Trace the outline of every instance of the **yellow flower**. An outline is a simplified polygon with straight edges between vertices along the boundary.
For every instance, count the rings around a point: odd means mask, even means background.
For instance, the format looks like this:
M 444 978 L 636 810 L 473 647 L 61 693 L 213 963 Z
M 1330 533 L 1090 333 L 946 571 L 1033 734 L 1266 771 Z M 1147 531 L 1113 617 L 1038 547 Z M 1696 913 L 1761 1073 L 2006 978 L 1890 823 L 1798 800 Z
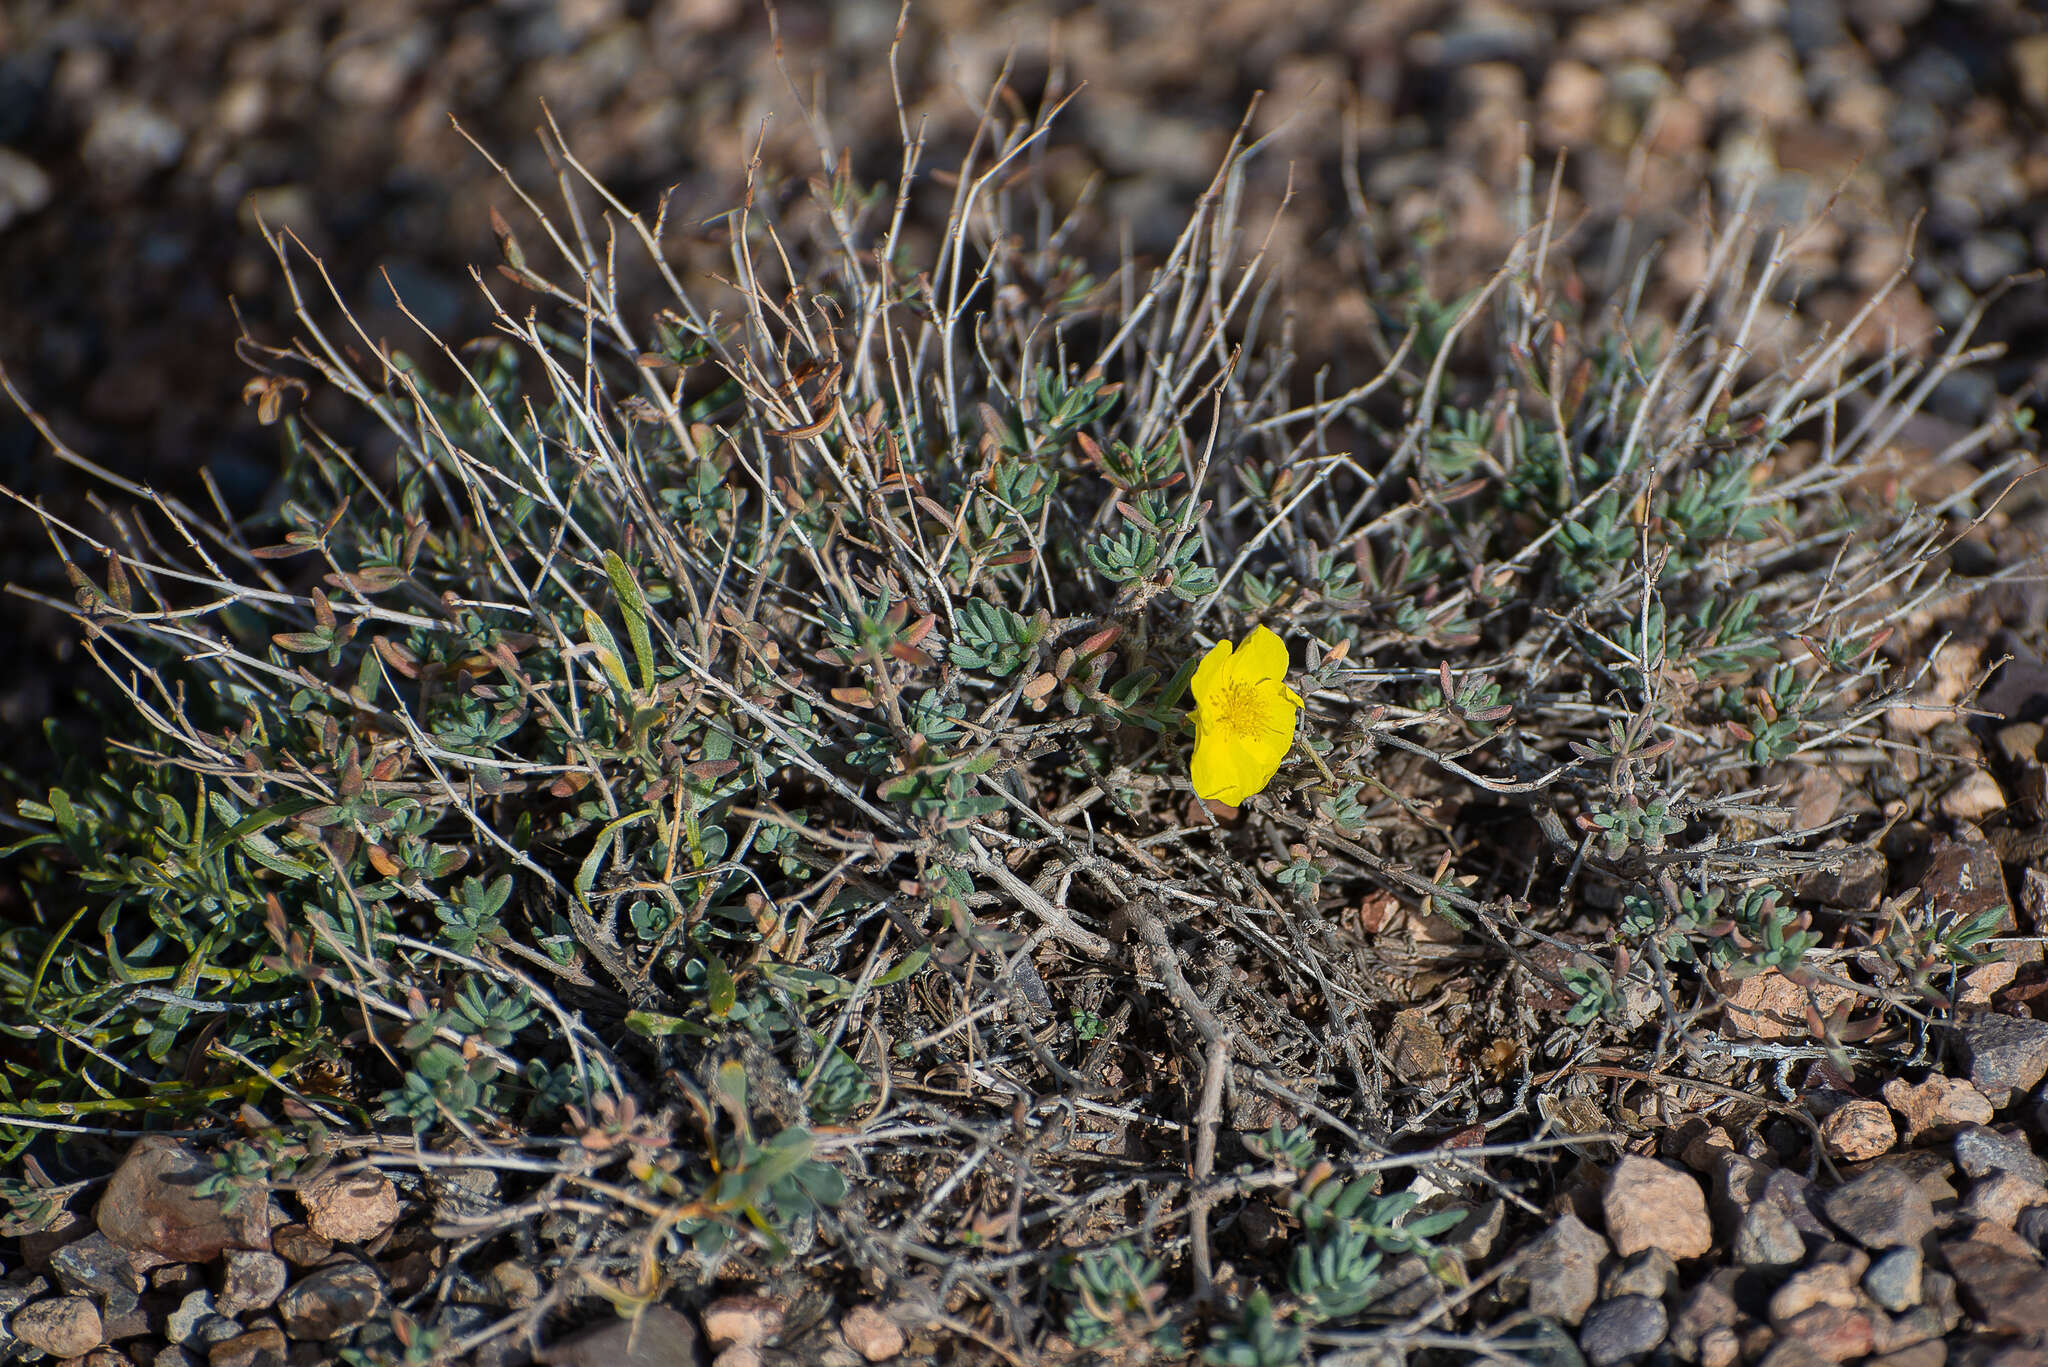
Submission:
M 1302 698 L 1285 685 L 1289 650 L 1272 630 L 1258 625 L 1235 650 L 1228 641 L 1215 644 L 1192 676 L 1191 689 L 1195 702 L 1196 743 L 1191 762 L 1191 784 L 1198 797 L 1239 805 L 1268 785 L 1291 748 Z

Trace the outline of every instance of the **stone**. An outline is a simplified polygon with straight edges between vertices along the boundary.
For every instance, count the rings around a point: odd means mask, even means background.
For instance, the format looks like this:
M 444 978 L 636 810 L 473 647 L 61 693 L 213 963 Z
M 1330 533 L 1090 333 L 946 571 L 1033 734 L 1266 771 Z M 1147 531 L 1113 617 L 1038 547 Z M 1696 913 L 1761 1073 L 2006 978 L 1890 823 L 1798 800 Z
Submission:
M 1578 1338 L 1580 1350 L 1592 1367 L 1612 1367 L 1649 1352 L 1663 1342 L 1668 1328 L 1667 1314 L 1661 1302 L 1646 1296 L 1626 1295 L 1598 1303 L 1585 1317 Z
M 1610 1250 L 1607 1241 L 1569 1212 L 1559 1217 L 1532 1245 L 1519 1270 L 1529 1287 L 1528 1306 L 1531 1315 L 1550 1317 L 1568 1325 L 1579 1325 L 1597 1296 L 1600 1266 Z
M 426 1188 L 433 1203 L 432 1217 L 435 1224 L 457 1224 L 485 1220 L 493 1216 L 503 1203 L 499 1196 L 500 1180 L 498 1173 L 488 1168 L 459 1166 L 435 1170 L 427 1177 Z
M 1798 985 L 1773 968 L 1744 978 L 1727 992 L 1725 1024 L 1730 1033 L 1762 1040 L 1809 1037 L 1808 1014 L 1809 1007 L 1824 1019 L 1839 1005 L 1856 999 L 1854 989 L 1818 981 L 1808 986 Z
M 1829 1360 L 1801 1339 L 1789 1336 L 1776 1339 L 1757 1359 L 1758 1367 L 1825 1367 Z M 1752 1355 L 1746 1351 L 1745 1356 Z
M 539 1351 L 534 1361 L 556 1367 L 697 1367 L 699 1360 L 699 1336 L 696 1327 L 680 1313 L 663 1305 L 650 1306 L 634 1319 L 603 1324 Z M 736 1345 L 751 1349 L 754 1345 Z
M 1683 1294 L 1671 1323 L 1669 1339 L 1672 1349 L 1681 1359 L 1690 1360 L 1696 1352 L 1704 1352 L 1704 1344 L 1708 1336 L 1717 1331 L 1732 1330 L 1741 1317 L 1734 1296 L 1741 1277 L 1735 1268 L 1720 1269 Z
M 1938 1315 L 1941 1332 L 1945 1334 L 1953 1330 L 1961 1322 L 1962 1313 L 1957 1280 L 1950 1272 L 1930 1267 L 1923 1271 L 1923 1308 L 1930 1308 Z
M 846 1342 L 868 1362 L 881 1362 L 896 1356 L 905 1351 L 906 1339 L 902 1330 L 873 1304 L 861 1303 L 849 1310 L 840 1320 L 840 1331 Z
M 1497 1198 L 1469 1210 L 1463 1220 L 1440 1240 L 1440 1246 L 1457 1254 L 1469 1262 L 1477 1262 L 1489 1257 L 1505 1223 L 1505 1202 Z
M 1699 1367 L 1733 1367 L 1740 1359 L 1741 1341 L 1732 1327 L 1716 1326 L 1700 1338 L 1698 1352 Z
M 1934 1228 L 1936 1221 L 1931 1201 L 1916 1182 L 1896 1168 L 1879 1168 L 1865 1173 L 1822 1196 L 1823 1209 L 1830 1223 L 1867 1249 L 1875 1250 L 1916 1244 Z
M 1821 1125 L 1821 1137 L 1828 1151 L 1837 1158 L 1846 1161 L 1862 1161 L 1888 1152 L 1897 1143 L 1897 1133 L 1888 1108 L 1881 1102 L 1858 1099 L 1847 1102 L 1828 1115 Z
M 136 1141 L 110 1180 L 95 1212 L 99 1230 L 117 1245 L 178 1262 L 209 1263 L 229 1248 L 269 1249 L 269 1235 L 266 1202 L 244 1195 L 229 1211 L 224 1194 L 199 1195 L 198 1188 L 216 1169 L 200 1154 L 162 1135 L 147 1135 Z
M 117 1292 L 124 1292 L 132 1297 L 146 1288 L 146 1279 L 131 1253 L 99 1232 L 95 1231 L 58 1249 L 49 1258 L 50 1273 L 60 1287 L 69 1292 L 103 1298 Z
M 757 1346 L 780 1334 L 784 1320 L 784 1311 L 778 1301 L 756 1295 L 730 1295 L 715 1300 L 702 1311 L 701 1320 L 707 1342 L 715 1352 L 731 1346 Z
M 31 1347 L 60 1359 L 79 1357 L 99 1346 L 103 1340 L 103 1327 L 100 1312 L 90 1299 L 74 1294 L 33 1301 L 17 1310 L 8 1318 L 7 1327 L 15 1338 Z
M 1947 1347 L 1940 1339 L 1922 1342 L 1886 1355 L 1873 1357 L 1867 1360 L 1866 1367 L 1945 1367 L 1947 1359 Z
M 1703 1255 L 1712 1247 L 1713 1235 L 1704 1192 L 1696 1179 L 1682 1170 L 1656 1159 L 1629 1154 L 1618 1162 L 1609 1176 L 1602 1201 L 1608 1234 L 1617 1253 L 1626 1257 L 1650 1248 L 1662 1248 L 1675 1259 L 1683 1260 Z
M 2003 1333 L 2048 1335 L 2048 1274 L 2037 1260 L 1994 1246 L 1978 1235 L 1967 1239 L 1941 1243 L 1942 1254 L 1963 1295 L 1988 1327 Z
M 1981 1011 L 1964 1019 L 1951 1029 L 1959 1057 L 1968 1071 L 1972 1084 L 1990 1099 L 2015 1090 L 2030 1090 L 2048 1075 L 2048 1021 Z
M 1661 1249 L 1652 1248 L 1622 1262 L 1610 1269 L 1602 1281 L 1601 1296 L 1610 1299 L 1626 1296 L 1643 1296 L 1661 1301 L 1676 1292 L 1678 1284 L 1678 1269 L 1670 1254 Z
M 165 1326 L 165 1334 L 173 1344 L 185 1345 L 197 1342 L 199 1328 L 202 1322 L 218 1315 L 211 1292 L 201 1288 L 186 1295 L 168 1315 Z
M 1874 1260 L 1862 1279 L 1863 1288 L 1875 1303 L 1887 1311 L 1898 1313 L 1918 1304 L 1921 1298 L 1922 1286 L 1923 1256 L 1918 1246 L 1893 1249 Z
M 209 1350 L 209 1367 L 285 1367 L 288 1346 L 284 1332 L 275 1325 L 262 1325 L 215 1344 Z
M 493 1266 L 486 1275 L 487 1283 L 510 1308 L 524 1308 L 538 1300 L 543 1290 L 539 1278 L 523 1260 L 507 1259 Z
M 1873 1321 L 1873 1352 L 1884 1354 L 1899 1351 L 1927 1341 L 1940 1341 L 1945 1333 L 1943 1319 L 1939 1311 L 1928 1305 L 1913 1306 L 1893 1317 Z
M 1873 1347 L 1873 1326 L 1870 1316 L 1858 1308 L 1824 1304 L 1814 1306 L 1785 1322 L 1780 1328 L 1787 1337 L 1800 1340 L 1826 1361 L 1839 1363 L 1866 1356 Z
M 1957 1168 L 1973 1179 L 1999 1172 L 2009 1172 L 2036 1184 L 2048 1183 L 2048 1164 L 2044 1164 L 2024 1138 L 2012 1136 L 1983 1125 L 1970 1125 L 1959 1131 L 1952 1142 Z
M 1781 1327 L 1817 1306 L 1852 1308 L 1858 1304 L 1858 1273 L 1847 1264 L 1829 1263 L 1797 1272 L 1772 1294 L 1768 1308 L 1768 1318 L 1773 1325 Z
M 1806 1241 L 1784 1206 L 1775 1202 L 1758 1201 L 1743 1214 L 1732 1244 L 1732 1255 L 1737 1263 L 1744 1267 L 1770 1271 L 1794 1268 L 1805 1259 Z
M 1910 1084 L 1899 1078 L 1890 1079 L 1881 1090 L 1884 1100 L 1906 1120 L 1904 1143 L 1914 1144 L 1925 1134 L 1943 1135 L 1954 1127 L 1969 1124 L 1988 1124 L 1995 1113 L 1988 1098 L 1968 1081 L 1935 1074 L 1920 1084 Z
M 388 1230 L 398 1219 L 400 1209 L 396 1190 L 389 1178 L 377 1169 L 370 1168 L 349 1172 L 329 1172 L 299 1191 L 299 1198 L 307 1213 L 307 1225 L 315 1235 L 339 1244 L 358 1244 L 370 1242 Z
M 52 185 L 49 175 L 32 160 L 11 148 L 0 146 L 0 231 L 4 231 L 17 220 L 26 218 L 40 211 L 51 199 Z
M 364 1323 L 381 1310 L 384 1300 L 383 1286 L 374 1268 L 362 1262 L 348 1261 L 323 1266 L 285 1289 L 275 1306 L 286 1331 L 293 1339 L 323 1341 L 333 1339 Z
M 289 1223 L 276 1228 L 272 1233 L 272 1250 L 294 1267 L 303 1268 L 315 1267 L 327 1260 L 333 1253 L 332 1242 L 313 1233 L 305 1224 Z
M 122 98 L 105 101 L 93 115 L 80 146 L 80 157 L 88 168 L 104 180 L 119 183 L 138 182 L 177 163 L 187 141 L 182 127 L 151 105 L 138 100 Z
M 251 1250 L 231 1250 L 224 1255 L 221 1288 L 216 1302 L 220 1313 L 230 1316 L 238 1316 L 270 1307 L 286 1287 L 289 1269 L 284 1260 L 274 1254 Z
M 2033 1205 L 2019 1213 L 2014 1223 L 2014 1231 L 2038 1253 L 2048 1251 L 2048 1207 Z
M 2009 1172 L 1998 1172 L 1975 1183 L 1967 1194 L 1962 1205 L 1962 1212 L 1970 1218 L 1989 1222 L 2006 1229 L 2016 1229 L 2018 1217 L 2025 1209 L 2048 1205 L 2048 1189 L 2040 1181 Z

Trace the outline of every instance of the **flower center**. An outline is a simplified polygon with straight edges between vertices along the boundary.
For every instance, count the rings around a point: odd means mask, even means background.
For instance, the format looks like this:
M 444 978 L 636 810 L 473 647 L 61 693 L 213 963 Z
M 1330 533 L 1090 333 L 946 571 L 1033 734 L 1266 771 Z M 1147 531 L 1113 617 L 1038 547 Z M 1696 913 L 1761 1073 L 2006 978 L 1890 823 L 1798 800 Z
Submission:
M 1255 737 L 1269 729 L 1268 710 L 1261 698 L 1257 686 L 1249 683 L 1232 683 L 1222 690 L 1216 701 L 1217 720 L 1223 728 L 1242 737 Z

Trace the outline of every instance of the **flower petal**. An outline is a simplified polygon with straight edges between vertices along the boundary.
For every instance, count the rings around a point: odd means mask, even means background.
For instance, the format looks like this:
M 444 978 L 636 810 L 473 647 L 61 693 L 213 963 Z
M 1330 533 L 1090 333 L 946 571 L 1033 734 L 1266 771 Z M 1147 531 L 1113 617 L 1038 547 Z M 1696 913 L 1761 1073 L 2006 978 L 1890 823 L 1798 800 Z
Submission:
M 1247 766 L 1244 750 L 1222 737 L 1212 734 L 1198 740 L 1190 764 L 1191 785 L 1197 796 L 1204 799 L 1221 801 L 1234 806 L 1239 805 L 1270 781 L 1270 775 L 1261 775 L 1255 766 Z
M 1284 680 L 1289 664 L 1289 653 L 1285 642 L 1269 628 L 1260 625 L 1253 628 L 1239 645 L 1231 664 L 1231 674 L 1239 680 Z
M 1190 691 L 1198 708 L 1210 700 L 1229 675 L 1233 649 L 1232 643 L 1221 640 L 1207 652 L 1190 681 Z

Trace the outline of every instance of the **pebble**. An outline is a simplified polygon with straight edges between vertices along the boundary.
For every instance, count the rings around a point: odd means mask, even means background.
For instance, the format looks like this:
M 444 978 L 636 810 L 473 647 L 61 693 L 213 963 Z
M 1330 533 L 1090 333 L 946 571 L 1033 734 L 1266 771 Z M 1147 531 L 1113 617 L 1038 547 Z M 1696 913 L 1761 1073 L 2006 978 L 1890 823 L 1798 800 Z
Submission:
M 1904 1142 L 1911 1146 L 1929 1131 L 1941 1132 L 1952 1126 L 1989 1123 L 1994 1113 L 1990 1100 L 1967 1080 L 1950 1078 L 1937 1074 L 1918 1084 L 1910 1084 L 1900 1077 L 1887 1081 L 1882 1089 L 1884 1100 L 1906 1120 Z
M 701 1319 L 706 1339 L 714 1351 L 733 1346 L 758 1346 L 781 1332 L 785 1313 L 777 1301 L 757 1295 L 732 1295 L 717 1299 L 703 1310 Z
M 315 1234 L 304 1224 L 290 1223 L 277 1227 L 272 1234 L 272 1249 L 294 1267 L 305 1268 L 317 1266 L 331 1256 L 333 1249 L 332 1242 Z
M 2019 1215 L 2027 1209 L 2048 1204 L 2048 1189 L 2040 1181 L 2011 1172 L 1998 1172 L 1973 1184 L 1962 1205 L 1963 1213 L 1973 1219 L 1990 1222 L 2007 1229 L 2015 1229 Z
M 279 1298 L 275 1306 L 286 1330 L 294 1339 L 326 1341 L 365 1323 L 383 1307 L 383 1287 L 375 1270 L 364 1263 L 349 1261 L 322 1267 L 289 1287 Z
M 1823 1367 L 1830 1361 L 1802 1339 L 1788 1336 L 1776 1339 L 1758 1361 L 1758 1367 Z
M 1521 1274 L 1529 1283 L 1528 1308 L 1532 1315 L 1550 1317 L 1568 1325 L 1579 1325 L 1598 1294 L 1600 1265 L 1610 1251 L 1606 1240 L 1569 1212 L 1559 1217 L 1537 1240 L 1521 1264 Z
M 285 1367 L 288 1347 L 285 1335 L 276 1325 L 262 1325 L 215 1344 L 209 1349 L 209 1367 Z
M 179 1262 L 209 1263 L 230 1247 L 268 1249 L 267 1201 L 245 1194 L 232 1211 L 226 1209 L 223 1195 L 198 1196 L 196 1187 L 215 1172 L 212 1163 L 189 1148 L 163 1136 L 149 1135 L 137 1140 L 109 1182 L 95 1213 L 100 1231 L 117 1244 Z
M 1889 1354 L 1868 1358 L 1867 1367 L 1945 1367 L 1947 1359 L 1947 1347 L 1940 1339 L 1925 1341 Z
M 1744 1267 L 1771 1270 L 1795 1268 L 1807 1254 L 1805 1239 L 1790 1215 L 1779 1202 L 1757 1201 L 1743 1214 L 1733 1241 L 1732 1253 L 1737 1263 Z
M 1998 1172 L 2008 1172 L 2039 1185 L 2048 1182 L 2048 1165 L 2035 1155 L 2026 1139 L 2009 1135 L 1982 1125 L 1972 1125 L 1958 1132 L 1953 1142 L 1956 1163 L 1963 1173 L 1974 1179 Z
M 1893 1249 L 1874 1260 L 1862 1279 L 1863 1288 L 1877 1305 L 1890 1312 L 1899 1313 L 1919 1303 L 1922 1291 L 1923 1256 L 1919 1247 L 1911 1246 Z
M 231 1250 L 224 1257 L 221 1289 L 217 1301 L 220 1313 L 234 1316 L 269 1308 L 284 1290 L 288 1279 L 288 1268 L 284 1260 L 272 1253 L 249 1250 Z
M 2048 1335 L 2048 1274 L 2037 1260 L 1992 1245 L 1979 1236 L 1941 1244 L 1941 1253 L 1951 1272 L 1990 1328 L 2003 1333 Z
M 2014 1090 L 2030 1090 L 2048 1075 L 2048 1022 L 1984 1011 L 1964 1019 L 1953 1031 L 1959 1054 L 1976 1088 L 1992 1099 Z
M 668 1307 L 656 1304 L 641 1312 L 635 1320 L 622 1319 L 592 1328 L 540 1351 L 534 1360 L 555 1367 L 699 1367 L 699 1332 L 686 1316 Z
M 868 1362 L 882 1362 L 903 1352 L 907 1342 L 903 1331 L 874 1305 L 863 1303 L 853 1307 L 840 1321 L 840 1331 L 846 1342 Z
M 21 1342 L 58 1358 L 78 1357 L 99 1346 L 104 1335 L 99 1309 L 86 1297 L 73 1295 L 48 1298 L 32 1302 L 15 1311 L 8 1319 L 8 1328 Z
M 377 1169 L 369 1168 L 347 1173 L 328 1173 L 299 1191 L 299 1198 L 307 1213 L 307 1225 L 315 1235 L 339 1244 L 365 1244 L 387 1231 L 398 1219 L 400 1208 L 396 1190 L 389 1178 Z
M 52 189 L 50 178 L 34 161 L 8 147 L 0 146 L 0 232 L 4 230 L 17 220 L 26 218 L 38 212 L 50 202 Z
M 1696 1349 L 1703 1354 L 1706 1338 L 1717 1331 L 1732 1330 L 1741 1315 L 1733 1295 L 1743 1276 L 1735 1268 L 1723 1268 L 1712 1274 L 1683 1295 L 1671 1324 L 1670 1339 L 1673 1349 L 1681 1359 L 1690 1359 Z
M 140 1293 L 147 1282 L 131 1253 L 96 1231 L 55 1251 L 49 1258 L 50 1273 L 65 1291 L 104 1298 L 114 1292 Z
M 1858 1271 L 1848 1264 L 1828 1263 L 1797 1272 L 1773 1293 L 1768 1304 L 1768 1316 L 1772 1324 L 1782 1326 L 1817 1306 L 1852 1308 L 1858 1303 Z
M 1601 1295 L 1609 1300 L 1626 1296 L 1642 1296 L 1661 1301 L 1676 1292 L 1679 1281 L 1678 1269 L 1670 1254 L 1661 1249 L 1652 1248 L 1620 1263 L 1609 1270 L 1602 1283 Z
M 1873 1321 L 1873 1352 L 1884 1354 L 1904 1350 L 1928 1341 L 1940 1342 L 1944 1334 L 1944 1322 L 1939 1311 L 1928 1305 L 1912 1306 L 1895 1316 Z
M 217 1315 L 212 1293 L 204 1288 L 188 1293 L 170 1313 L 165 1323 L 165 1333 L 174 1344 L 191 1344 L 197 1340 L 199 1327 L 203 1321 Z
M 1708 1331 L 1699 1341 L 1699 1367 L 1733 1367 L 1740 1359 L 1741 1341 L 1732 1327 L 1718 1326 Z
M 178 162 L 186 141 L 183 129 L 159 110 L 140 100 L 117 98 L 102 104 L 92 117 L 80 147 L 80 158 L 93 173 L 114 182 L 137 182 Z
M 1712 1247 L 1713 1236 L 1704 1193 L 1697 1179 L 1680 1169 L 1656 1159 L 1633 1155 L 1622 1157 L 1609 1176 L 1602 1202 L 1608 1234 L 1617 1253 L 1625 1257 L 1650 1248 L 1662 1248 L 1678 1261 L 1701 1256 Z
M 1894 1168 L 1879 1168 L 1866 1173 L 1825 1194 L 1822 1199 L 1825 1215 L 1835 1226 L 1864 1247 L 1874 1250 L 1915 1244 L 1935 1228 L 1936 1220 L 1931 1201 L 1912 1178 Z
M 1897 1143 L 1897 1133 L 1888 1108 L 1881 1102 L 1859 1099 L 1847 1102 L 1828 1115 L 1821 1125 L 1822 1140 L 1830 1153 L 1843 1161 L 1862 1161 L 1888 1152 Z
M 1783 1333 L 1804 1343 L 1826 1361 L 1840 1363 L 1870 1354 L 1873 1342 L 1873 1325 L 1869 1315 L 1856 1307 L 1825 1304 L 1815 1306 L 1788 1320 L 1780 1326 Z
M 1668 1327 L 1667 1313 L 1660 1301 L 1642 1295 L 1625 1295 L 1598 1303 L 1585 1317 L 1579 1333 L 1579 1348 L 1592 1367 L 1610 1367 L 1647 1353 L 1663 1341 Z

